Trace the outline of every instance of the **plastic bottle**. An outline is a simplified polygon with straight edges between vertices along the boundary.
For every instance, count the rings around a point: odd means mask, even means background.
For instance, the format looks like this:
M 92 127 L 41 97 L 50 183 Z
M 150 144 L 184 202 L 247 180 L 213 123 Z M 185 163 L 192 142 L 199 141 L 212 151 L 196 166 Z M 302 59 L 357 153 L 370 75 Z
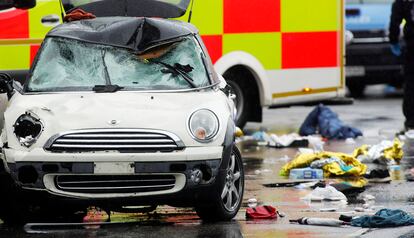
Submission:
M 389 173 L 392 180 L 401 180 L 403 177 L 400 165 L 392 165 L 388 167 Z

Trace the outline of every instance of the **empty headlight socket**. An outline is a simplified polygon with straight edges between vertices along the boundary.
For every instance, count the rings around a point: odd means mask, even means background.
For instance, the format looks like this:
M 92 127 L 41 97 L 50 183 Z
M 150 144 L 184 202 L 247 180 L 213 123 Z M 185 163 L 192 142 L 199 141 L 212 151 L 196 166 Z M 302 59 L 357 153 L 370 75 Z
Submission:
M 18 117 L 14 125 L 13 124 L 14 129 L 14 133 L 18 139 L 21 145 L 28 147 L 35 143 L 37 139 L 40 135 L 43 130 L 43 124 L 39 118 L 38 116 L 31 112 L 26 112 L 26 113 Z

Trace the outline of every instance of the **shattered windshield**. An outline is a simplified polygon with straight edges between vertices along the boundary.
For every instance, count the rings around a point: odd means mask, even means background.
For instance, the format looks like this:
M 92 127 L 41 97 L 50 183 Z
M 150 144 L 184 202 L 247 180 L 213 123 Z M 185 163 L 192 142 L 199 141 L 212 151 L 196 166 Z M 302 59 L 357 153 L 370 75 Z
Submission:
M 26 87 L 26 91 L 31 92 L 74 91 L 87 91 L 94 90 L 99 86 L 105 86 L 115 85 L 117 90 L 171 90 L 196 88 L 210 85 L 210 83 L 204 62 L 204 55 L 201 48 L 193 37 L 184 37 L 179 41 L 155 47 L 141 54 L 136 54 L 132 51 L 116 47 L 94 44 L 63 38 L 46 38 L 41 53 Z

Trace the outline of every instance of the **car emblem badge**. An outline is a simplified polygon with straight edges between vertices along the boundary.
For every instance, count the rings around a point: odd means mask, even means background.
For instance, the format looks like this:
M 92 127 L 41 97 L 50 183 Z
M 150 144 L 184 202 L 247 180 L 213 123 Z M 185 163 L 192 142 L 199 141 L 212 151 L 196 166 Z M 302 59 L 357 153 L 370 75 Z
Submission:
M 107 122 L 109 123 L 107 124 L 112 125 L 117 125 L 121 122 L 117 120 L 111 120 Z

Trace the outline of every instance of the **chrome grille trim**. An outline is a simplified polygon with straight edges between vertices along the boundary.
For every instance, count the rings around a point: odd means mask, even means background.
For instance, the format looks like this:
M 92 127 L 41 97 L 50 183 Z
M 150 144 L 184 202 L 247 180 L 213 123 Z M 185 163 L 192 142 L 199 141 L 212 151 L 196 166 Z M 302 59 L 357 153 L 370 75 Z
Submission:
M 55 178 L 55 185 L 57 189 L 68 192 L 78 192 L 82 193 L 85 192 L 94 194 L 113 193 L 119 193 L 132 192 L 136 193 L 149 192 L 153 192 L 169 190 L 176 186 L 176 179 L 174 175 L 57 175 Z
M 172 148 L 176 146 L 174 145 L 106 145 L 86 144 L 55 144 L 51 146 L 53 147 L 62 148 L 93 148 L 102 149 L 109 148 L 107 149 L 126 148 Z
M 112 150 L 117 150 L 121 152 L 170 152 L 176 150 L 180 150 L 184 148 L 183 142 L 174 134 L 170 132 L 159 130 L 133 129 L 122 128 L 118 129 L 113 129 L 91 129 L 70 131 L 52 136 L 46 143 L 44 147 L 45 150 L 55 152 L 86 152 Z
M 174 141 L 166 139 L 159 139 L 153 140 L 152 138 L 149 142 L 149 140 L 141 139 L 137 140 L 123 139 L 115 140 L 111 139 L 109 140 L 105 140 L 106 143 L 171 143 L 169 144 L 174 143 Z M 72 142 L 77 143 L 75 142 L 90 143 L 100 143 L 103 141 L 102 140 L 82 139 L 83 140 L 75 139 L 58 139 L 54 142 L 68 142 L 68 143 Z
M 71 135 L 69 134 L 65 136 L 70 138 L 73 137 L 92 138 L 107 137 L 109 136 L 115 138 L 161 138 L 165 137 L 163 135 L 149 134 L 109 134 L 104 135 L 100 134 L 94 134 L 76 135 Z

